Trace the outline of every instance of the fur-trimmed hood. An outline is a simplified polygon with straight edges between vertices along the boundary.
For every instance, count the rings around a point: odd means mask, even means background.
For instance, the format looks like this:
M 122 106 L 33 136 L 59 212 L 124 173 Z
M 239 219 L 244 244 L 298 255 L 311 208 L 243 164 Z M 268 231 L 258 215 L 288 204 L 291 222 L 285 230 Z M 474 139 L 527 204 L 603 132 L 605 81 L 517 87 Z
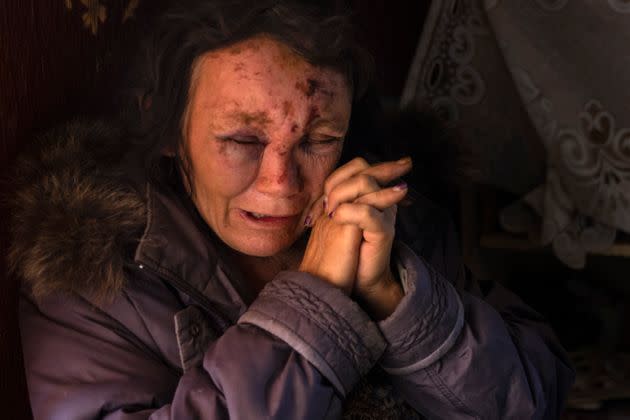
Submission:
M 34 150 L 18 160 L 12 183 L 15 193 L 9 198 L 11 243 L 8 256 L 9 268 L 32 287 L 36 299 L 54 291 L 87 293 L 97 300 L 111 296 L 121 288 L 124 282 L 124 267 L 133 259 L 133 252 L 146 223 L 146 203 L 142 192 L 121 168 L 123 153 L 120 148 L 122 131 L 112 123 L 103 121 L 76 121 L 50 131 L 35 142 Z
M 11 214 L 10 227 L 12 238 L 8 257 L 10 269 L 31 286 L 34 297 L 39 298 L 53 292 L 77 292 L 89 295 L 96 301 L 112 297 L 123 287 L 126 267 L 134 263 L 134 254 L 147 223 L 146 179 L 141 175 L 129 175 L 130 164 L 123 165 L 128 147 L 123 130 L 111 122 L 78 120 L 52 130 L 38 139 L 33 146 L 34 152 L 27 154 L 17 162 L 13 184 L 15 192 L 9 201 Z M 446 183 L 452 182 L 453 174 L 465 169 L 455 140 L 444 136 L 437 121 L 426 114 L 404 114 L 389 130 L 393 137 L 404 144 L 397 147 L 414 158 L 414 172 L 409 175 L 412 185 L 425 193 L 432 189 L 444 192 Z

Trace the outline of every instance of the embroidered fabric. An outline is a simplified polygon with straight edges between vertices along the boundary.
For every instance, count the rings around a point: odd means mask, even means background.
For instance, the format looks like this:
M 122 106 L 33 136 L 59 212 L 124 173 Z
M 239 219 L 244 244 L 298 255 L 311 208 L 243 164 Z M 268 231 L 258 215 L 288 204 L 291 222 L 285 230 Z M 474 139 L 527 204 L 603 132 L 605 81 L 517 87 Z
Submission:
M 630 55 L 626 46 L 630 43 L 630 2 L 621 0 L 582 3 L 565 0 L 484 0 L 450 0 L 443 2 L 434 2 L 410 74 L 402 105 L 427 100 L 466 131 L 486 130 L 495 140 L 479 142 L 479 154 L 490 153 L 503 170 L 487 172 L 487 182 L 509 191 L 523 194 L 522 199 L 502 212 L 500 222 L 506 231 L 523 233 L 538 229 L 537 236 L 541 245 L 550 244 L 556 256 L 571 268 L 583 268 L 588 252 L 607 249 L 613 244 L 618 230 L 630 232 L 630 121 L 623 87 L 630 85 Z M 541 144 L 545 152 L 533 158 L 543 165 L 546 175 L 539 180 L 531 171 L 522 173 L 522 166 L 531 164 L 532 155 L 501 152 L 520 149 L 523 137 L 530 148 Z M 435 44 L 446 50 L 449 60 L 459 63 L 457 69 L 448 73 L 436 61 Z M 507 120 L 511 136 L 501 136 L 487 127 L 497 127 L 496 119 Z M 501 90 L 501 101 L 492 101 L 492 90 L 505 85 L 504 75 L 509 75 L 511 88 Z M 536 129 L 534 133 L 529 131 L 522 115 L 511 112 L 519 107 L 525 110 L 524 118 Z M 470 116 L 488 113 L 491 117 L 472 121 Z M 439 96 L 437 86 L 451 86 L 450 90 Z M 535 184 L 525 190 L 518 191 L 528 180 Z M 511 182 L 495 179 L 499 174 L 516 181 Z M 489 149 L 488 144 L 494 144 L 499 152 Z M 533 217 L 528 208 L 533 209 L 539 218 Z M 485 45 L 496 44 L 496 51 Z
M 497 1 L 486 3 L 487 14 L 497 38 L 502 40 L 502 52 L 508 64 L 521 98 L 547 150 L 547 181 L 522 199 L 542 217 L 541 244 L 551 244 L 556 257 L 572 268 L 584 268 L 588 252 L 605 250 L 613 244 L 618 230 L 630 231 L 630 121 L 624 96 L 618 88 L 630 83 L 627 70 L 630 64 L 626 46 L 630 40 L 628 3 L 624 1 L 591 2 L 588 7 L 564 0 L 538 0 L 534 3 Z M 611 70 L 616 68 L 620 75 L 610 84 Z
M 448 123 L 462 128 L 460 132 L 480 162 L 481 176 L 484 182 L 518 194 L 527 192 L 544 179 L 544 150 L 541 144 L 530 140 L 537 137 L 536 132 L 519 100 L 509 101 L 505 99 L 519 97 L 479 0 L 447 0 L 432 2 L 401 99 L 401 107 L 431 108 Z M 495 111 L 501 110 L 502 116 Z

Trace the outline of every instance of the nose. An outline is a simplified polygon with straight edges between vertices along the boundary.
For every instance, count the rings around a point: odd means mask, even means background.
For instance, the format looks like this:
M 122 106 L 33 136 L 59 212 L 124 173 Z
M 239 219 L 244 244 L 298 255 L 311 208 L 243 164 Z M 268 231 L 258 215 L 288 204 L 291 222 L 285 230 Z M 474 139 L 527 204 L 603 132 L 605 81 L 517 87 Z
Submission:
M 266 148 L 260 164 L 256 181 L 256 187 L 259 192 L 272 196 L 279 197 L 289 197 L 294 195 L 301 191 L 302 187 L 302 181 L 299 166 L 294 155 L 291 150 L 274 148 Z

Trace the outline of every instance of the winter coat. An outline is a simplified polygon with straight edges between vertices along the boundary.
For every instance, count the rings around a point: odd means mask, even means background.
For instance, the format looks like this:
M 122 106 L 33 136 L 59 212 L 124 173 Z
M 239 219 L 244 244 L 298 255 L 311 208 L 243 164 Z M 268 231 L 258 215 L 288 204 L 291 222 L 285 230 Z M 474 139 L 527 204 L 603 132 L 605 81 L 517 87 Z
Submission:
M 564 353 L 543 318 L 497 284 L 482 293 L 462 264 L 454 231 L 445 212 L 418 196 L 413 207 L 400 207 L 394 256 L 405 295 L 392 316 L 376 323 L 349 297 L 327 282 L 304 272 L 282 271 L 250 302 L 246 278 L 226 260 L 219 242 L 175 186 L 143 182 L 121 171 L 101 146 L 112 135 L 104 125 L 76 123 L 46 136 L 42 153 L 22 163 L 12 230 L 15 235 L 10 258 L 17 272 L 25 279 L 20 306 L 20 326 L 30 400 L 35 419 L 229 419 L 411 418 L 460 419 L 504 419 L 557 418 L 574 375 Z

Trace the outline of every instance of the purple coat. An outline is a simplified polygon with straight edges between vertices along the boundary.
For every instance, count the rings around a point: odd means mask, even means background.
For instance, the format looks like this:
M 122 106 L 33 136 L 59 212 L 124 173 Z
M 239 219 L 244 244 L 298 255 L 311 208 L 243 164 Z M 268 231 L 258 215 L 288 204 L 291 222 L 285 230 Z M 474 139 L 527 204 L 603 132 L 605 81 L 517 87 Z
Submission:
M 15 237 L 11 256 L 25 281 L 20 308 L 20 326 L 31 405 L 36 419 L 241 419 L 272 418 L 287 419 L 380 418 L 501 419 L 557 418 L 574 376 L 563 351 L 542 318 L 497 284 L 484 295 L 464 270 L 453 229 L 444 213 L 425 199 L 417 198 L 414 207 L 400 209 L 394 253 L 405 295 L 392 316 L 376 323 L 349 297 L 317 277 L 301 272 L 283 271 L 257 296 L 251 296 L 239 268 L 227 265 L 220 246 L 185 199 L 174 188 L 130 182 L 94 150 L 93 139 L 108 136 L 107 130 L 97 125 L 74 124 L 48 137 L 53 146 L 27 165 L 21 176 L 29 179 L 18 190 L 18 210 L 12 226 Z

